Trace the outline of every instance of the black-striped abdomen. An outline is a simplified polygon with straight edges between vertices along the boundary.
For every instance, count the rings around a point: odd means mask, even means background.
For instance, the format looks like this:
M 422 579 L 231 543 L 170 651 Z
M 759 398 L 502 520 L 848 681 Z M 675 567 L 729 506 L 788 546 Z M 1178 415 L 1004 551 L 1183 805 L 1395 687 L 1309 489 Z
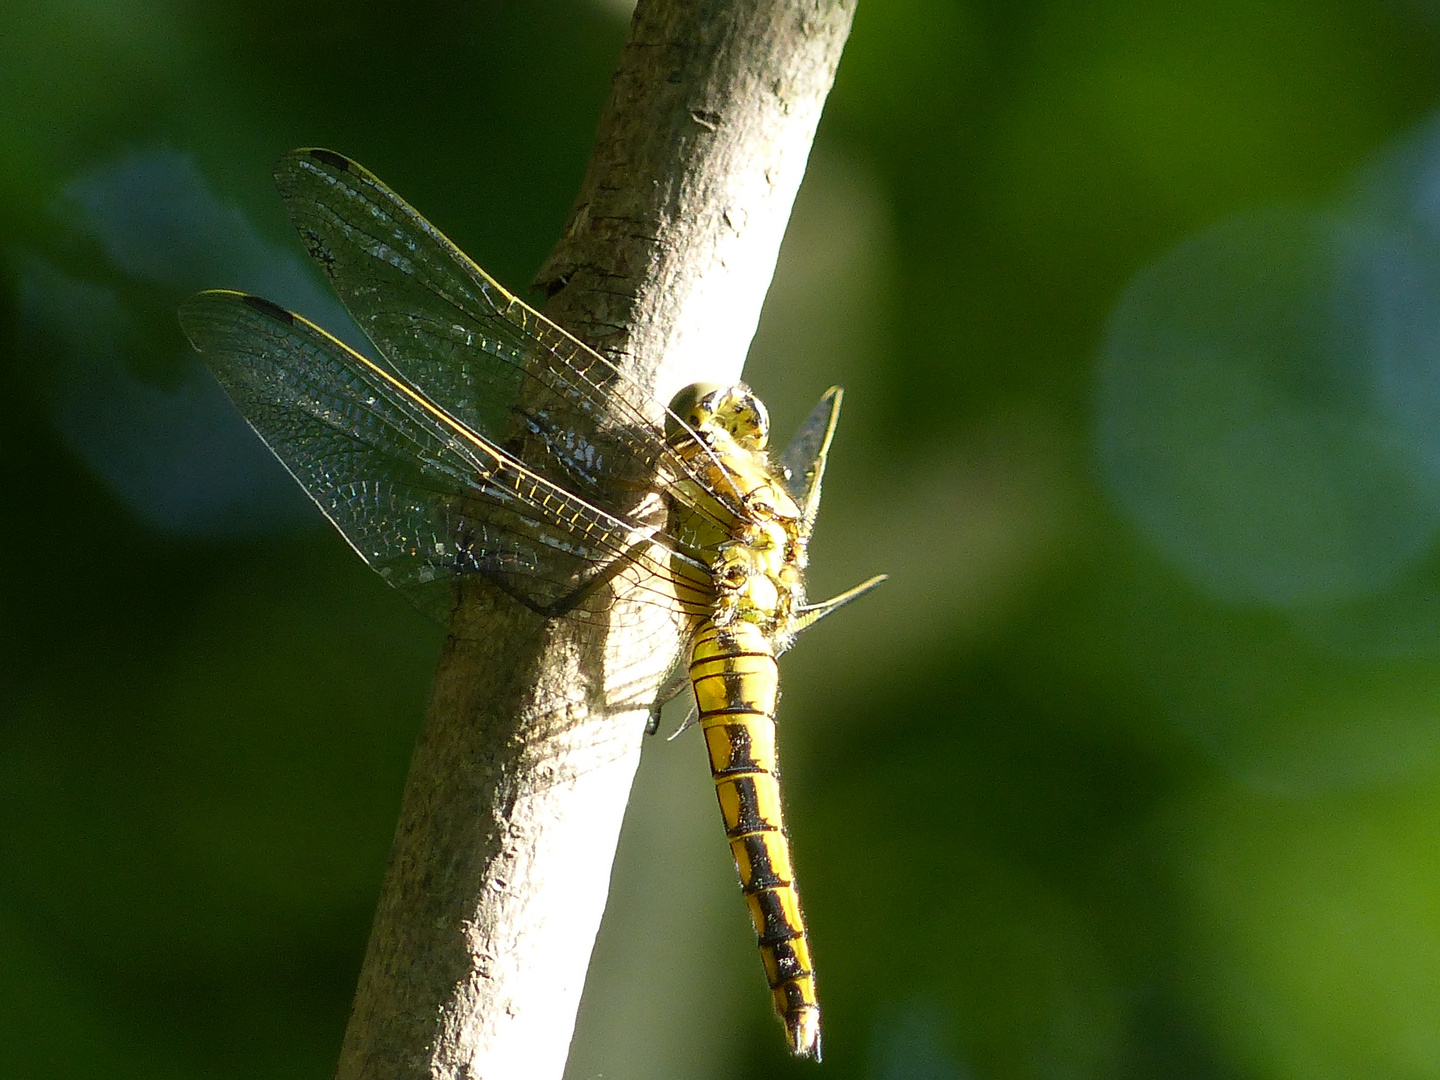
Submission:
M 805 926 L 793 877 L 788 839 L 783 826 L 776 761 L 774 716 L 779 677 L 772 648 L 757 625 L 739 620 L 721 629 L 708 619 L 697 632 L 691 651 L 690 673 L 722 814 L 778 1012 L 784 1021 L 792 1052 L 801 1056 L 820 1058 L 819 1009 Z

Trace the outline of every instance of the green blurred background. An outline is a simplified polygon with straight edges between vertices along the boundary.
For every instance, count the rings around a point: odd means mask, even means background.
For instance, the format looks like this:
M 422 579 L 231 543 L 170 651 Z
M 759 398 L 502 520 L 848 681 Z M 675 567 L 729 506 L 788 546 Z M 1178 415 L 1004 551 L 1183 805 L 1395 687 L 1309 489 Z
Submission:
M 815 631 L 786 659 L 782 735 L 790 815 L 826 1005 L 825 1076 L 871 1080 L 1440 1078 L 1440 127 L 1440 7 L 1426 0 L 1221 0 L 1204 3 L 862 0 L 746 372 L 785 432 L 833 381 L 850 392 L 813 557 L 816 596 L 887 569 L 885 589 Z M 333 1068 L 441 635 L 363 568 L 256 447 L 187 353 L 172 312 L 200 286 L 249 287 L 337 327 L 341 318 L 294 242 L 268 173 L 286 147 L 328 145 L 369 165 L 504 282 L 526 284 L 565 222 L 624 30 L 624 0 L 296 5 L 268 0 L 15 0 L 0 7 L 0 471 L 5 486 L 0 636 L 0 1077 L 327 1077 Z M 785 1058 L 694 733 L 647 744 L 568 1073 L 573 1079 L 819 1075 Z

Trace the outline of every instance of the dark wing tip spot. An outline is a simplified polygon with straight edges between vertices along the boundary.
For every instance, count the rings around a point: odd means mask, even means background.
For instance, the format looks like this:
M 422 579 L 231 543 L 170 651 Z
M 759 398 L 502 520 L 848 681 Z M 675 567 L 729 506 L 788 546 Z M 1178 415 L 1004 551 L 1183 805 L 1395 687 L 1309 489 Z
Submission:
M 338 153 L 324 148 L 316 148 L 308 151 L 310 157 L 326 165 L 343 172 L 348 172 L 351 168 L 351 163 L 349 159 Z
M 259 296 L 248 294 L 244 294 L 241 298 L 242 302 L 258 311 L 284 323 L 293 323 L 294 319 L 293 314 L 271 301 Z

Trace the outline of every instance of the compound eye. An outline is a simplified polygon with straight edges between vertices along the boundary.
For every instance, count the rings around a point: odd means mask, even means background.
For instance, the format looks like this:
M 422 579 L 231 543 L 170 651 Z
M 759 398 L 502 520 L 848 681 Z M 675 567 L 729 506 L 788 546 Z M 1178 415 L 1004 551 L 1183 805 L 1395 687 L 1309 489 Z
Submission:
M 755 449 L 763 449 L 768 441 L 769 423 L 768 412 L 759 398 L 747 390 L 743 401 L 747 415 L 748 438 Z
M 680 390 L 670 402 L 665 424 L 665 432 L 668 440 L 678 442 L 690 437 L 690 433 L 680 427 L 684 423 L 693 433 L 709 423 L 714 414 L 716 401 L 714 396 L 716 391 L 725 389 L 714 383 L 694 383 Z

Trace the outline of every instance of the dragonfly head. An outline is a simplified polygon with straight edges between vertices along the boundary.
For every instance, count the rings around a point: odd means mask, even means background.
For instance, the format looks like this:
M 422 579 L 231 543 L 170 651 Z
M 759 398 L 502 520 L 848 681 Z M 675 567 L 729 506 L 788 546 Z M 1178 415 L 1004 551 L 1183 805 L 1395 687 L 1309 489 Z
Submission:
M 768 442 L 769 422 L 767 409 L 749 387 L 742 383 L 730 385 L 695 383 L 681 390 L 671 402 L 666 421 L 666 437 L 673 442 L 682 439 L 686 434 L 679 421 L 698 434 L 710 430 L 725 431 L 743 450 L 764 450 Z

